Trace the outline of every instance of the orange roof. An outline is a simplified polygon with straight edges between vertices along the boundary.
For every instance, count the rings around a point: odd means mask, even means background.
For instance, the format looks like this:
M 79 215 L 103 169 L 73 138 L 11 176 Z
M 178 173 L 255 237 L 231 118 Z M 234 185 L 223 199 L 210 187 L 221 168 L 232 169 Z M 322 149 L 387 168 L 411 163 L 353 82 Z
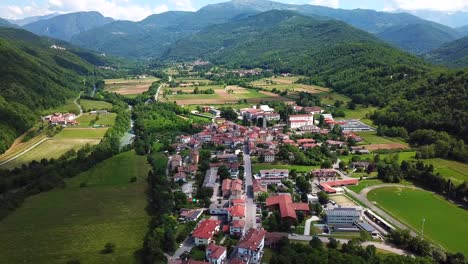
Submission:
M 245 207 L 242 205 L 235 205 L 230 208 L 229 209 L 230 215 L 233 217 L 245 217 Z
M 210 219 L 206 219 L 201 222 L 198 225 L 193 232 L 191 236 L 201 238 L 207 239 L 211 238 L 216 229 L 221 223 L 221 221 L 217 220 Z
M 238 245 L 239 248 L 247 249 L 255 251 L 258 247 L 264 238 L 266 233 L 267 232 L 263 229 L 256 229 L 252 228 L 247 231 L 247 232 L 242 238 L 239 242 Z
M 232 205 L 238 205 L 236 204 L 240 205 L 244 205 L 245 204 L 245 200 L 243 199 L 232 199 L 231 202 Z
M 233 220 L 231 227 L 236 228 L 243 228 L 245 225 L 245 221 L 243 220 L 235 220 L 234 222 Z
M 337 186 L 352 185 L 358 184 L 359 180 L 357 179 L 345 179 L 347 180 L 342 180 L 334 181 L 324 182 L 320 184 L 321 188 L 326 192 L 331 193 L 335 193 L 336 191 L 333 187 Z
M 297 218 L 296 213 L 296 211 L 310 211 L 309 207 L 307 203 L 293 203 L 292 200 L 291 196 L 286 194 L 282 194 L 284 195 L 279 195 L 271 197 L 266 198 L 266 205 L 269 206 L 273 206 L 278 205 L 280 210 L 281 217 L 284 218 L 288 217 L 293 218 Z
M 211 253 L 210 255 L 209 253 L 209 258 L 214 259 L 218 259 L 226 252 L 226 248 L 222 246 L 220 246 L 213 244 L 209 244 L 206 249 L 206 251 L 210 251 Z

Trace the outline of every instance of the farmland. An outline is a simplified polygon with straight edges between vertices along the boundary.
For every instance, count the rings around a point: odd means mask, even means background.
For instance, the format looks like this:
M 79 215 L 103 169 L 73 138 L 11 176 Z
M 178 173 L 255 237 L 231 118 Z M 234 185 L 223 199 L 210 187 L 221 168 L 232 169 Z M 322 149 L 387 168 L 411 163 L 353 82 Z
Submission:
M 254 89 L 249 89 L 237 86 L 228 86 L 225 88 L 218 85 L 209 85 L 207 86 L 199 86 L 200 90 L 212 89 L 216 92 L 213 94 L 194 94 L 193 91 L 196 87 L 184 87 L 166 88 L 164 94 L 164 100 L 172 102 L 174 101 L 180 105 L 189 105 L 212 104 L 238 103 L 240 101 L 246 101 L 249 103 L 257 103 L 263 101 L 289 101 L 285 98 L 273 93 L 265 91 L 258 91 Z M 176 92 L 178 91 L 183 91 L 183 94 L 171 94 L 172 92 Z
M 79 123 L 78 127 L 90 127 L 94 125 L 108 126 L 112 126 L 114 124 L 117 114 L 113 113 L 99 114 L 93 114 L 85 113 L 77 119 Z
M 329 91 L 329 89 L 323 87 L 311 85 L 300 84 L 294 83 L 301 77 L 296 76 L 294 77 L 283 77 L 267 78 L 257 81 L 252 82 L 251 85 L 255 87 L 270 91 L 274 91 L 273 90 L 282 92 L 286 91 L 290 94 L 295 94 L 299 92 L 320 93 Z
M 94 168 L 66 181 L 68 187 L 61 189 L 57 189 L 28 198 L 23 206 L 4 219 L 0 223 L 0 253 L 3 263 L 65 263 L 71 260 L 77 260 L 83 263 L 135 263 L 134 253 L 142 247 L 143 238 L 147 230 L 148 218 L 145 211 L 146 201 L 145 190 L 147 185 L 145 180 L 149 167 L 144 156 L 138 156 L 133 151 L 120 154 L 99 164 Z M 111 254 L 100 254 L 106 242 L 111 242 L 116 245 L 115 252 Z M 86 182 L 87 187 L 79 188 L 80 182 Z M 137 181 L 133 183 L 129 182 L 130 177 L 136 177 Z
M 95 129 L 91 128 L 88 129 L 84 128 L 65 128 L 59 133 L 55 136 L 54 135 L 54 139 L 78 139 L 89 138 L 93 139 L 97 138 L 98 139 L 102 138 L 105 134 L 107 130 L 106 128 Z
M 159 80 L 160 79 L 151 77 L 152 78 L 138 79 L 105 79 L 105 89 L 112 92 L 115 92 L 122 95 L 131 95 L 140 94 L 148 90 L 152 83 Z
M 430 239 L 441 245 L 450 252 L 461 252 L 467 255 L 468 249 L 466 246 L 468 243 L 468 228 L 464 220 L 468 218 L 468 212 L 448 202 L 441 197 L 430 192 L 421 190 L 393 187 L 377 188 L 369 192 L 368 199 L 398 219 L 416 230 L 420 230 L 422 223 L 422 219 L 425 219 L 424 231 L 424 235 Z
M 84 112 L 88 112 L 92 110 L 108 110 L 112 109 L 112 104 L 104 101 L 95 100 L 81 99 L 80 98 L 79 102 L 82 107 L 84 111 Z

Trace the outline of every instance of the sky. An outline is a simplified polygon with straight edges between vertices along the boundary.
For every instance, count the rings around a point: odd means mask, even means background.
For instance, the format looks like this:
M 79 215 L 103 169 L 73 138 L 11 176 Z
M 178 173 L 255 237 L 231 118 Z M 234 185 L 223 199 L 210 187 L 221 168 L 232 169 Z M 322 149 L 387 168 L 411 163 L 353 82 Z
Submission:
M 0 0 L 0 17 L 10 19 L 18 19 L 26 17 L 49 14 L 54 12 L 65 13 L 81 11 L 98 11 L 107 16 L 119 19 L 138 21 L 152 14 L 165 12 L 171 10 L 195 11 L 208 4 L 211 4 L 228 1 L 226 0 Z M 336 8 L 352 9 L 359 8 L 372 9 L 380 11 L 392 11 L 400 9 L 409 10 L 418 10 L 423 9 L 443 11 L 468 11 L 468 0 L 275 0 L 278 2 L 293 4 L 310 4 L 326 6 Z

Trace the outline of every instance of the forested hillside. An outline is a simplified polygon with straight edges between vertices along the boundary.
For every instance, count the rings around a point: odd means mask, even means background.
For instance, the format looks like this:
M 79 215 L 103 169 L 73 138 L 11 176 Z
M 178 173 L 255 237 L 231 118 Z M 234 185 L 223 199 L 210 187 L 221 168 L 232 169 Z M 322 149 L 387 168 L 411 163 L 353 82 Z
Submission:
M 0 83 L 0 127 L 0 153 L 4 152 L 16 137 L 27 130 L 37 119 L 37 113 L 42 110 L 54 107 L 64 103 L 68 99 L 77 95 L 79 90 L 85 88 L 84 76 L 92 74 L 94 70 L 93 66 L 68 50 L 52 49 L 48 40 L 23 30 L 8 28 L 0 28 L 0 61 L 5 62 L 0 64 L 0 76 L 2 76 Z
M 468 37 L 464 37 L 449 43 L 447 43 L 441 47 L 430 52 L 424 55 L 425 58 L 434 63 L 444 65 L 449 67 L 458 68 L 468 67 Z

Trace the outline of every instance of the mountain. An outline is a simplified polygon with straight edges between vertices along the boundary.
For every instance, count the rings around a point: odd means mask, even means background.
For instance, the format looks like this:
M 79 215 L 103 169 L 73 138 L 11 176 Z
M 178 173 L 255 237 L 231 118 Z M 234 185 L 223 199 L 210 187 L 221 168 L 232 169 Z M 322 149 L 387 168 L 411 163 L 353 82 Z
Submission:
M 23 28 L 36 34 L 69 41 L 73 35 L 107 24 L 113 21 L 113 18 L 104 17 L 98 12 L 79 12 L 60 15 L 47 19 L 38 21 L 25 25 Z
M 153 15 L 139 22 L 117 21 L 83 32 L 72 37 L 71 42 L 77 45 L 87 48 L 110 54 L 128 57 L 159 57 L 169 49 L 172 44 L 179 40 L 189 36 L 209 26 L 239 20 L 265 11 L 278 10 L 296 11 L 302 14 L 323 20 L 332 19 L 340 20 L 365 31 L 376 34 L 395 27 L 399 28 L 403 36 L 409 38 L 407 42 L 418 41 L 411 32 L 407 32 L 405 26 L 420 24 L 428 24 L 427 29 L 416 35 L 422 43 L 436 34 L 428 30 L 432 27 L 437 28 L 444 27 L 433 22 L 426 21 L 413 15 L 405 13 L 390 13 L 361 9 L 352 10 L 336 9 L 321 6 L 284 4 L 265 0 L 235 0 L 227 2 L 208 5 L 195 12 L 169 12 Z M 419 50 L 426 50 L 426 47 L 415 47 Z M 431 47 L 435 47 L 433 42 Z
M 17 26 L 4 19 L 0 18 L 0 27 L 10 27 L 14 28 L 17 27 Z
M 0 64 L 0 75 L 3 79 L 0 83 L 0 153 L 4 152 L 18 135 L 22 134 L 36 122 L 39 111 L 64 104 L 66 100 L 77 95 L 78 91 L 84 88 L 83 82 L 84 77 L 94 72 L 94 66 L 84 60 L 74 53 L 63 47 L 57 48 L 52 48 L 51 44 L 57 43 L 52 40 L 37 36 L 25 30 L 1 27 L 0 32 L 0 61 L 5 62 Z
M 468 12 L 456 11 L 455 12 L 451 11 L 447 11 L 425 10 L 400 10 L 397 12 L 404 12 L 412 14 L 426 20 L 432 21 L 454 28 L 463 26 L 468 25 Z
M 461 26 L 463 27 L 456 28 L 457 32 L 458 32 L 463 36 L 468 36 L 468 26 Z
M 426 59 L 434 63 L 444 65 L 450 67 L 459 68 L 468 67 L 468 37 L 464 37 L 449 43 L 447 43 L 441 47 L 426 54 L 424 56 Z
M 413 24 L 402 26 L 395 26 L 377 34 L 378 37 L 402 49 L 415 54 L 421 54 L 437 48 L 443 44 L 452 41 L 461 37 L 461 34 L 455 30 L 449 27 L 435 23 L 419 23 L 417 24 Z
M 38 21 L 52 18 L 61 14 L 56 12 L 55 13 L 47 14 L 49 15 L 37 16 L 28 17 L 21 19 L 9 19 L 8 21 L 13 24 L 21 26 Z

